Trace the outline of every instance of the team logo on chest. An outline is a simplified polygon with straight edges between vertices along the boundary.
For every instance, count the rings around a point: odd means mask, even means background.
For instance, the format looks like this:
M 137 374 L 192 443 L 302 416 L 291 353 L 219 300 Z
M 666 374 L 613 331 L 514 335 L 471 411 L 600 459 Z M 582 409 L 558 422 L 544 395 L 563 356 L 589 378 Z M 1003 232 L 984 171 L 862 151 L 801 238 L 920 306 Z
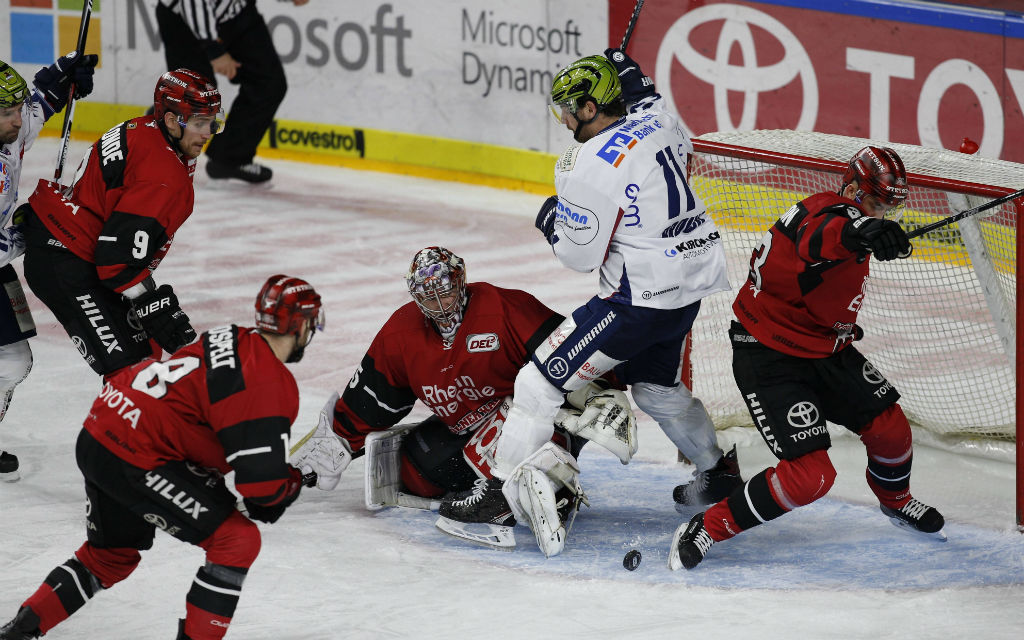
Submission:
M 499 336 L 495 333 L 484 333 L 480 334 L 470 334 L 467 338 L 467 353 L 473 353 L 488 352 L 497 351 L 500 347 Z

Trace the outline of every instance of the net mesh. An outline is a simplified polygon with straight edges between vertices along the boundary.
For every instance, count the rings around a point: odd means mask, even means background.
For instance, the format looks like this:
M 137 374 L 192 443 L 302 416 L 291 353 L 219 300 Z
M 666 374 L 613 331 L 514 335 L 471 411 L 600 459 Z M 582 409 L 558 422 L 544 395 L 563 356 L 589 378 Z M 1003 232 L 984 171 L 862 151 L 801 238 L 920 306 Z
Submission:
M 873 261 L 864 305 L 857 320 L 867 335 L 857 346 L 902 393 L 901 406 L 914 424 L 944 436 L 1013 439 L 1015 430 L 1016 353 L 1015 344 L 1017 209 L 1012 202 L 915 239 L 912 258 L 887 262 Z M 785 131 L 710 133 L 695 139 L 696 152 L 691 167 L 691 183 L 722 230 L 732 291 L 705 298 L 693 335 L 691 359 L 694 394 L 703 400 L 718 428 L 752 424 L 733 380 L 727 331 L 736 290 L 745 280 L 751 252 L 765 232 L 793 203 L 816 192 L 837 190 L 846 161 L 867 144 L 894 147 L 906 163 L 911 191 L 901 221 L 907 231 L 993 199 L 992 189 L 959 184 L 946 188 L 921 186 L 938 178 L 1010 190 L 1024 188 L 1024 166 L 947 151 L 817 133 Z M 790 167 L 753 149 L 836 162 L 834 167 L 811 161 Z M 744 148 L 739 152 L 709 148 L 714 141 Z

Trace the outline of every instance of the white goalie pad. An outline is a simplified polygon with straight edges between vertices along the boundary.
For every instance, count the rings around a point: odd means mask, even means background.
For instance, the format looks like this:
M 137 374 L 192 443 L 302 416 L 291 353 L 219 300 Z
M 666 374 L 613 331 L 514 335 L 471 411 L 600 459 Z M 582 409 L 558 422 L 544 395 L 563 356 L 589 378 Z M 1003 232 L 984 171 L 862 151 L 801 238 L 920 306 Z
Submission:
M 564 487 L 569 489 L 578 501 L 587 502 L 578 478 L 579 470 L 577 461 L 569 452 L 551 442 L 547 442 L 539 449 L 515 468 L 505 482 L 502 490 L 517 520 L 528 522 L 535 535 L 539 547 L 546 557 L 556 556 L 563 550 L 567 534 L 567 526 L 559 518 L 556 492 Z
M 389 430 L 371 433 L 366 438 L 364 448 L 366 461 L 364 476 L 364 499 L 367 510 L 377 510 L 387 507 L 406 507 L 436 511 L 439 507 L 439 501 L 408 494 L 401 491 L 402 487 L 400 479 L 400 453 L 402 440 L 417 424 L 397 425 Z
M 342 474 L 352 461 L 352 452 L 347 442 L 333 431 L 332 424 L 333 408 L 339 396 L 335 392 L 325 405 L 320 414 L 318 425 L 292 447 L 290 451 L 290 464 L 301 471 L 305 479 L 315 478 L 316 487 L 323 490 L 333 490 L 339 482 Z
M 560 409 L 555 418 L 555 424 L 569 432 L 587 439 L 605 448 L 617 456 L 622 464 L 627 464 L 638 449 L 636 419 L 626 395 L 619 390 L 603 390 L 586 397 L 581 411 Z M 569 401 L 575 403 L 571 396 Z

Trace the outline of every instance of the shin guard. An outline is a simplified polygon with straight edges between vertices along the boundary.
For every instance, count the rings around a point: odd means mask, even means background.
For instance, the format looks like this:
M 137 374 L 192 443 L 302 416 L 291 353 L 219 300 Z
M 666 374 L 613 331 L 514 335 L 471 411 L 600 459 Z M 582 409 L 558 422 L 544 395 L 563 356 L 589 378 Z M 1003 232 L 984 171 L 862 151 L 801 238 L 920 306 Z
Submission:
M 908 420 L 898 404 L 894 404 L 868 424 L 859 434 L 869 456 L 865 475 L 869 486 L 881 504 L 895 510 L 902 508 L 910 499 L 910 479 L 913 456 L 912 445 L 912 436 Z
M 238 602 L 247 569 L 208 563 L 199 569 L 186 598 L 186 617 L 183 629 L 186 635 L 193 640 L 220 640 L 226 634 Z
M 44 634 L 58 624 L 73 614 L 98 592 L 102 589 L 99 581 L 82 563 L 78 558 L 74 557 L 53 569 L 34 594 L 21 605 L 30 608 L 40 618 L 39 629 Z

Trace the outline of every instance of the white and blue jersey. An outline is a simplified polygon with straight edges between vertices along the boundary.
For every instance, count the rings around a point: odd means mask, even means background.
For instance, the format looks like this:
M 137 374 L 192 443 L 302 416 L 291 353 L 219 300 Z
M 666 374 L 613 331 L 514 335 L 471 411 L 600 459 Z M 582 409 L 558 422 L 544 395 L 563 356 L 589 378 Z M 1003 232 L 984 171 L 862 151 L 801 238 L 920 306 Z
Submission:
M 11 219 L 18 204 L 18 196 L 23 156 L 36 140 L 45 122 L 54 112 L 38 91 L 33 91 L 32 97 L 22 106 L 22 126 L 17 139 L 12 143 L 0 146 L 0 267 L 8 264 L 24 252 L 24 242 L 20 229 L 11 225 Z
M 662 98 L 658 94 L 636 104 L 627 116 L 584 143 L 571 146 L 558 161 L 555 168 L 555 184 L 558 196 L 558 211 L 551 243 L 554 253 L 565 266 L 585 273 L 600 268 L 599 296 L 610 302 L 657 309 L 680 309 L 716 292 L 729 290 L 722 240 L 714 222 L 707 214 L 703 201 L 688 185 L 686 167 L 693 145 L 676 117 L 665 110 Z

